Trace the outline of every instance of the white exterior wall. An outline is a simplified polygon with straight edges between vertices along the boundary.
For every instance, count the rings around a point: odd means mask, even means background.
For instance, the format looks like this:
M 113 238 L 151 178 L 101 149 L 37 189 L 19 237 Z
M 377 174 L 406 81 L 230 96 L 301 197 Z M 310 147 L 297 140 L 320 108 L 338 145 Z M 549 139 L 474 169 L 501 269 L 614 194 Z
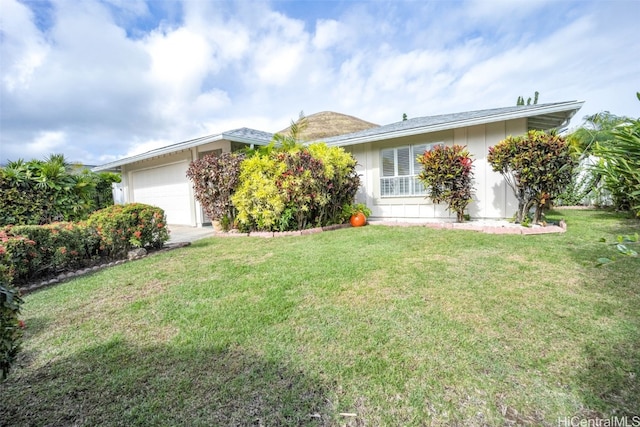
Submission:
M 123 193 L 126 203 L 140 202 L 142 200 L 136 200 L 136 194 L 140 194 L 140 187 L 136 187 L 136 176 L 140 184 L 144 180 L 146 198 L 155 191 L 158 197 L 143 200 L 143 202 L 159 206 L 167 212 L 167 222 L 172 225 L 179 225 L 202 226 L 204 220 L 204 216 L 201 208 L 195 199 L 191 183 L 185 174 L 190 162 L 198 158 L 199 153 L 220 149 L 224 152 L 230 151 L 230 142 L 222 140 L 201 146 L 121 166 L 123 167 L 121 172 Z M 152 188 L 154 182 L 149 182 L 148 178 L 153 177 L 162 178 L 165 171 L 171 174 L 171 188 L 161 179 L 157 179 L 157 189 Z M 178 220 L 173 220 L 170 212 L 178 212 L 172 216 Z M 176 188 L 179 193 L 183 191 L 187 194 L 176 194 Z M 171 197 L 172 192 L 176 197 Z
M 344 149 L 352 153 L 359 163 L 357 169 L 361 176 L 361 187 L 356 197 L 357 201 L 364 203 L 372 210 L 372 219 L 380 219 L 413 222 L 427 221 L 431 219 L 446 219 L 455 220 L 455 213 L 450 213 L 446 208 L 446 204 L 435 204 L 423 196 L 403 197 L 380 197 L 380 151 L 385 148 L 397 147 L 409 145 L 437 143 L 466 145 L 474 160 L 475 193 L 474 199 L 466 210 L 472 218 L 511 218 L 517 209 L 517 202 L 512 192 L 500 174 L 492 171 L 487 159 L 488 149 L 508 136 L 524 134 L 527 129 L 527 119 L 517 119 L 415 136 L 349 146 Z

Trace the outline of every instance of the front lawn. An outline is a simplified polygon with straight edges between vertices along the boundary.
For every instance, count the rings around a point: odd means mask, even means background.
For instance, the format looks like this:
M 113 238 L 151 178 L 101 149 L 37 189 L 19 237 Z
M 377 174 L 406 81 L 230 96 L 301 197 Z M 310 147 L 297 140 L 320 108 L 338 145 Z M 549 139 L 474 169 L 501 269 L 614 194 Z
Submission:
M 618 257 L 614 263 L 596 267 L 598 257 L 616 255 L 613 246 L 597 241 L 603 237 L 612 243 L 617 235 L 639 232 L 639 221 L 603 211 L 559 211 L 553 218 L 567 218 L 568 233 L 549 235 L 486 235 L 477 232 L 377 226 L 344 229 L 314 235 L 277 238 L 215 238 L 109 269 L 25 296 L 23 318 L 28 326 L 18 366 L 0 387 L 0 425 L 171 425 L 333 426 L 558 425 L 559 421 L 640 414 L 640 258 Z

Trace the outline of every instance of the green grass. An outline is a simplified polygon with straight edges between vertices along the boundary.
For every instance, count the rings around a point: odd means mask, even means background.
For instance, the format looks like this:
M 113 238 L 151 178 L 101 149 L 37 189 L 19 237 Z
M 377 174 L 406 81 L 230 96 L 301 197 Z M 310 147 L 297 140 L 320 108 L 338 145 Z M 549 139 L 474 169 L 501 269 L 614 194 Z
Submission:
M 613 263 L 597 268 L 596 258 L 615 255 L 614 247 L 597 241 L 640 230 L 639 221 L 603 211 L 560 211 L 553 218 L 565 217 L 570 230 L 564 234 L 530 236 L 486 235 L 477 232 L 376 226 L 350 228 L 314 235 L 273 239 L 251 238 L 206 239 L 186 247 L 113 268 L 28 295 L 22 315 L 28 326 L 19 365 L 0 387 L 0 425 L 266 425 L 434 426 L 457 425 L 557 425 L 560 417 L 590 418 L 640 414 L 640 258 L 618 257 Z

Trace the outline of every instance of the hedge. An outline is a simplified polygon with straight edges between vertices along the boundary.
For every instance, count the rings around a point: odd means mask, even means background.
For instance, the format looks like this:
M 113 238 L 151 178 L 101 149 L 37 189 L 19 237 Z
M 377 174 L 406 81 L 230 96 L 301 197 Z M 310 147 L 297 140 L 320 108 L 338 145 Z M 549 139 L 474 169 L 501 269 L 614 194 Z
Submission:
M 13 284 L 23 284 L 40 277 L 89 265 L 102 258 L 116 259 L 125 257 L 128 251 L 136 247 L 160 248 L 169 238 L 164 211 L 159 208 L 142 204 L 115 205 L 96 212 L 87 221 L 78 223 L 62 222 L 39 226 L 10 226 L 0 229 L 0 250 L 7 256 L 3 263 L 12 272 Z

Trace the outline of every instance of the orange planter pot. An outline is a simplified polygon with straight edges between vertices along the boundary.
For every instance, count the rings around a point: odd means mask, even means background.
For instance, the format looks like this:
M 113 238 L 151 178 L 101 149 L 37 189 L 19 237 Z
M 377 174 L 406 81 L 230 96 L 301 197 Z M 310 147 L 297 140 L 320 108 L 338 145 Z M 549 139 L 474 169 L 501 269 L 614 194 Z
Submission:
M 366 223 L 366 216 L 362 213 L 360 212 L 350 217 L 350 223 L 353 227 L 357 227 L 364 226 Z

